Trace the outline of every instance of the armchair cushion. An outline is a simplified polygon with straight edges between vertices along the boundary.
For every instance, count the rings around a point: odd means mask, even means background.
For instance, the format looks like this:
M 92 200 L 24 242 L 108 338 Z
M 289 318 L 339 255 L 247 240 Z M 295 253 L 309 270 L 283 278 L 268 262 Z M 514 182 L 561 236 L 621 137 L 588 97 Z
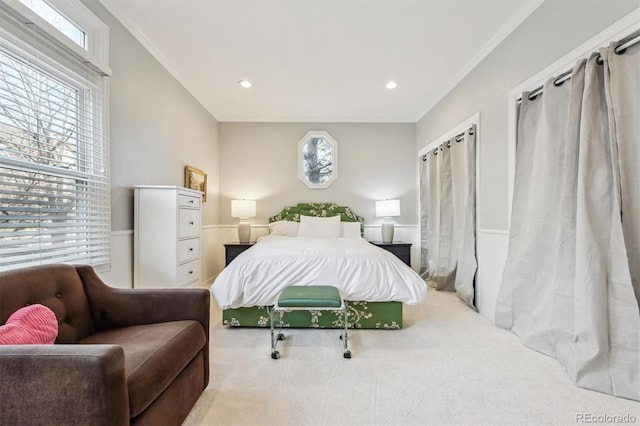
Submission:
M 35 304 L 20 309 L 13 313 L 8 319 L 5 325 L 0 326 L 0 344 L 8 345 L 31 344 L 53 344 L 58 334 L 58 324 L 55 314 L 47 307 L 39 304 Z
M 130 417 L 135 417 L 141 413 L 164 391 L 185 368 L 206 343 L 206 337 L 203 329 L 198 321 L 184 320 L 153 324 L 133 326 L 99 332 L 79 341 L 80 344 L 114 344 L 122 347 L 125 355 L 125 366 L 127 385 L 129 392 Z

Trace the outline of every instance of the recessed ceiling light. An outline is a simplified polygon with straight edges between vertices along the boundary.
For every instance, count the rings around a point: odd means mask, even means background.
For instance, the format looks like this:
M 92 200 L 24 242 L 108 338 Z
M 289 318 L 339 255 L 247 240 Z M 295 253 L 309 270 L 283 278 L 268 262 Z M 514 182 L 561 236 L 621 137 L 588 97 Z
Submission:
M 388 89 L 395 89 L 397 87 L 397 83 L 394 81 L 390 81 L 386 83 L 385 87 Z
M 244 88 L 248 88 L 252 87 L 252 83 L 250 81 L 246 80 L 241 80 L 237 83 L 242 87 Z

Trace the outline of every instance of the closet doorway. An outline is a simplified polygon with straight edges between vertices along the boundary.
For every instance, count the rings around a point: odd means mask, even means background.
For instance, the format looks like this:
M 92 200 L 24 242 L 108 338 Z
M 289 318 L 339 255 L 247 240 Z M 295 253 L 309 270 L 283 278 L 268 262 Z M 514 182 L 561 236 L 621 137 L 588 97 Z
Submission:
M 478 113 L 420 150 L 419 155 L 419 175 L 421 251 L 421 275 L 430 286 L 437 290 L 454 291 L 465 304 L 475 309 L 475 280 L 478 263 L 476 258 L 477 190 L 477 141 L 479 121 Z

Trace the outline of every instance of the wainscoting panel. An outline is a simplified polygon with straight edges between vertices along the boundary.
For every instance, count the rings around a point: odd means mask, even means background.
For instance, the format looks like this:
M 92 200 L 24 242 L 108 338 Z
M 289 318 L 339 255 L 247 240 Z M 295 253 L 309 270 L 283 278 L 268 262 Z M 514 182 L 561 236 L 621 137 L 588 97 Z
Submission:
M 224 243 L 238 242 L 237 225 L 206 225 L 202 227 L 201 237 L 202 263 L 201 267 L 202 275 L 202 286 L 209 286 L 224 267 Z M 115 231 L 111 234 L 112 253 L 111 269 L 107 271 L 98 271 L 99 276 L 109 285 L 120 288 L 132 288 L 133 278 L 133 230 Z M 415 270 L 419 270 L 420 256 L 418 225 L 396 225 L 394 241 L 410 242 L 413 244 L 411 254 L 412 265 Z M 365 238 L 369 240 L 381 240 L 381 232 L 380 225 L 367 225 L 365 229 Z M 252 225 L 251 241 L 255 241 L 259 237 L 268 234 L 268 225 Z
M 498 291 L 506 258 L 508 243 L 508 232 L 500 230 L 479 230 L 477 246 L 478 269 L 476 279 L 476 305 L 483 316 L 493 320 Z M 238 241 L 237 225 L 208 225 L 202 227 L 202 278 L 201 286 L 210 286 L 216 277 L 224 267 L 224 243 Z M 132 288 L 133 276 L 133 231 L 114 231 L 111 236 L 112 250 L 112 263 L 110 271 L 98 271 L 99 276 L 109 285 L 120 288 Z M 418 225 L 396 225 L 394 241 L 412 242 L 411 258 L 413 270 L 420 271 L 420 238 Z M 364 235 L 367 240 L 381 241 L 381 225 L 365 225 Z M 269 234 L 267 225 L 254 225 L 252 229 L 251 240 L 255 241 L 258 237 Z
M 115 231 L 111 233 L 111 266 L 110 270 L 105 270 L 95 269 L 99 276 L 103 281 L 111 286 L 125 289 L 132 288 L 133 278 L 133 230 L 126 230 L 124 231 Z
M 508 231 L 504 230 L 480 229 L 477 235 L 477 253 L 478 269 L 476 275 L 476 303 L 479 313 L 493 321 L 498 291 L 501 283 L 503 270 L 506 259 L 508 244 Z M 412 267 L 416 272 L 420 270 L 421 248 L 420 230 L 418 225 L 396 225 L 394 241 L 403 241 L 412 243 L 411 257 Z M 369 240 L 381 240 L 381 227 L 377 225 L 365 225 L 365 238 Z M 436 291 L 431 289 L 428 291 Z
M 495 308 L 498 292 L 502 279 L 502 275 L 506 259 L 508 246 L 508 231 L 498 230 L 481 230 L 478 231 L 477 251 L 478 269 L 476 277 L 476 304 L 480 314 L 494 321 Z

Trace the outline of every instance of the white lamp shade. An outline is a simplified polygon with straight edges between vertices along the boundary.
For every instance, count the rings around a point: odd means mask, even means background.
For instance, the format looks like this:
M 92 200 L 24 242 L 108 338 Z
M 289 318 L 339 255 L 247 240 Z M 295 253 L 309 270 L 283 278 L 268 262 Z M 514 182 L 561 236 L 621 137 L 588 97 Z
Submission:
M 256 200 L 231 200 L 231 217 L 247 218 L 256 216 Z
M 376 217 L 385 217 L 400 216 L 400 200 L 382 200 L 380 201 L 376 201 Z

